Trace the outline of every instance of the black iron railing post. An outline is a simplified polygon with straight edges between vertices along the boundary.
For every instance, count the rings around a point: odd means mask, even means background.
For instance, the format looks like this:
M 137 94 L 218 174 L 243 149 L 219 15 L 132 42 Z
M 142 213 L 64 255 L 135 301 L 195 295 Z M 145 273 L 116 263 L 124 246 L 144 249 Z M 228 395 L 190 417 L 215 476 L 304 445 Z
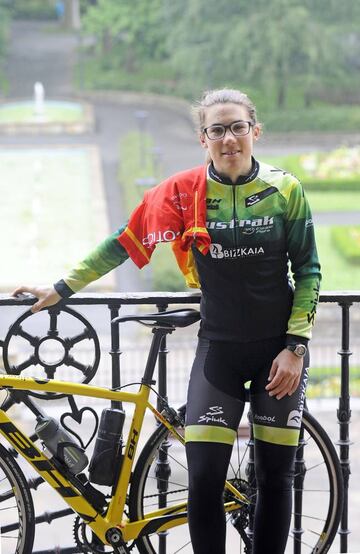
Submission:
M 170 463 L 168 457 L 168 450 L 170 446 L 170 442 L 167 439 L 162 442 L 161 447 L 158 451 L 158 457 L 156 466 L 157 486 L 159 495 L 158 504 L 159 508 L 165 508 L 167 505 L 167 499 L 168 483 L 171 473 Z M 168 351 L 167 346 L 166 335 L 164 335 L 162 339 L 159 351 L 158 364 L 158 392 L 160 396 L 157 401 L 157 408 L 160 412 L 163 408 L 161 399 L 167 400 L 167 357 Z M 159 547 L 158 554 L 166 554 L 167 531 L 159 533 Z M 156 305 L 160 313 L 167 310 L 169 304 L 161 303 Z
M 299 442 L 299 447 L 296 452 L 295 464 L 294 491 L 294 525 L 292 530 L 293 540 L 293 554 L 301 554 L 302 550 L 302 536 L 304 532 L 302 525 L 302 521 L 303 491 L 304 493 L 303 486 L 306 473 L 306 469 L 304 455 L 304 449 L 306 445 L 306 441 L 304 439 L 304 430 L 302 426 L 300 431 Z
M 341 349 L 338 353 L 341 358 L 341 391 L 339 399 L 339 407 L 337 411 L 337 416 L 339 424 L 339 440 L 337 443 L 340 449 L 340 460 L 344 483 L 344 504 L 339 532 L 340 536 L 340 552 L 344 553 L 348 552 L 348 536 L 350 532 L 348 525 L 348 498 L 350 470 L 350 466 L 349 451 L 351 442 L 349 436 L 349 426 L 351 415 L 350 405 L 349 384 L 350 377 L 349 372 L 349 360 L 352 353 L 349 348 L 350 346 L 350 310 L 351 302 L 339 302 L 342 312 L 342 322 Z
M 120 363 L 121 350 L 120 349 L 120 336 L 119 323 L 111 323 L 111 348 L 110 352 L 111 360 L 111 369 L 112 381 L 111 385 L 113 389 L 121 386 Z M 119 316 L 119 307 L 117 306 L 115 307 L 109 304 L 110 316 L 110 321 L 112 321 Z M 115 409 L 122 409 L 122 402 L 115 401 L 111 401 L 111 407 Z

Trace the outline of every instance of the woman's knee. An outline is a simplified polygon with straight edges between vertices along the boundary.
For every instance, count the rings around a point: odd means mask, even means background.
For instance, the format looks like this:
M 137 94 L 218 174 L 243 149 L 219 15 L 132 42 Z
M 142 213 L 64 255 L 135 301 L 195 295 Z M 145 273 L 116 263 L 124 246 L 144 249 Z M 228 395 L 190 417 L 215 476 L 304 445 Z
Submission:
M 226 477 L 229 460 L 229 449 L 231 451 L 227 445 L 216 444 L 212 443 L 198 443 L 195 442 L 186 444 L 188 462 L 189 486 L 189 490 L 200 490 L 204 491 L 209 489 L 222 491 Z
M 286 490 L 292 487 L 294 475 L 294 462 L 296 449 L 287 446 L 268 444 L 265 443 L 258 447 L 255 456 L 255 473 L 258 488 L 276 490 Z

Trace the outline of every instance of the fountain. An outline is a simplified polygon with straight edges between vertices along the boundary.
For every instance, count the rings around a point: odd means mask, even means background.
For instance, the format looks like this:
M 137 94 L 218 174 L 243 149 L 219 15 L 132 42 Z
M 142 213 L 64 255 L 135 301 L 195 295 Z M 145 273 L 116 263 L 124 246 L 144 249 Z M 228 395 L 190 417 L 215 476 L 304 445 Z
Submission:
M 79 134 L 93 131 L 94 127 L 94 117 L 92 108 L 89 104 L 82 102 L 76 102 L 65 100 L 53 100 L 45 99 L 45 89 L 44 84 L 38 81 L 34 83 L 33 92 L 33 99 L 13 102 L 5 102 L 0 105 L 0 134 L 40 134 L 44 133 L 48 134 Z
M 36 82 L 34 85 L 34 113 L 38 120 L 42 121 L 45 115 L 44 103 L 45 97 L 45 90 L 43 84 L 40 82 Z

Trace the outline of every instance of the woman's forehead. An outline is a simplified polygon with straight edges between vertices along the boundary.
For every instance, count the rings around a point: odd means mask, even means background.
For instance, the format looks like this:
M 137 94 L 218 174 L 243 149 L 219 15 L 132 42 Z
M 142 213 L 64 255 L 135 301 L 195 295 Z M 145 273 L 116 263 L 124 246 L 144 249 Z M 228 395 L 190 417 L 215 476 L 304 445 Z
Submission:
M 227 124 L 233 121 L 243 119 L 248 120 L 249 116 L 248 111 L 246 107 L 242 105 L 231 103 L 224 104 L 217 104 L 210 106 L 205 109 L 205 123 L 207 126 L 219 123 Z

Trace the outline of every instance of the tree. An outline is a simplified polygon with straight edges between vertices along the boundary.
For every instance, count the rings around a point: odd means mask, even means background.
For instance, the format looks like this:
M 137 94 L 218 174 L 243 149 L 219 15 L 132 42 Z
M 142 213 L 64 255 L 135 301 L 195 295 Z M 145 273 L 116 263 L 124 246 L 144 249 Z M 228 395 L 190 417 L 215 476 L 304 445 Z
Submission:
M 84 31 L 92 34 L 99 39 L 99 49 L 101 54 L 110 54 L 115 44 L 120 44 L 124 49 L 125 69 L 129 72 L 134 72 L 138 59 L 145 58 L 150 59 L 152 55 L 156 57 L 164 40 L 161 31 L 162 15 L 162 0 L 135 0 L 129 1 L 107 0 L 98 0 L 97 4 L 88 7 L 83 19 Z
M 6 90 L 8 84 L 5 77 L 2 67 L 2 64 L 5 57 L 6 53 L 8 38 L 8 31 L 10 15 L 10 10 L 9 3 L 2 1 L 0 4 L 0 89 Z

